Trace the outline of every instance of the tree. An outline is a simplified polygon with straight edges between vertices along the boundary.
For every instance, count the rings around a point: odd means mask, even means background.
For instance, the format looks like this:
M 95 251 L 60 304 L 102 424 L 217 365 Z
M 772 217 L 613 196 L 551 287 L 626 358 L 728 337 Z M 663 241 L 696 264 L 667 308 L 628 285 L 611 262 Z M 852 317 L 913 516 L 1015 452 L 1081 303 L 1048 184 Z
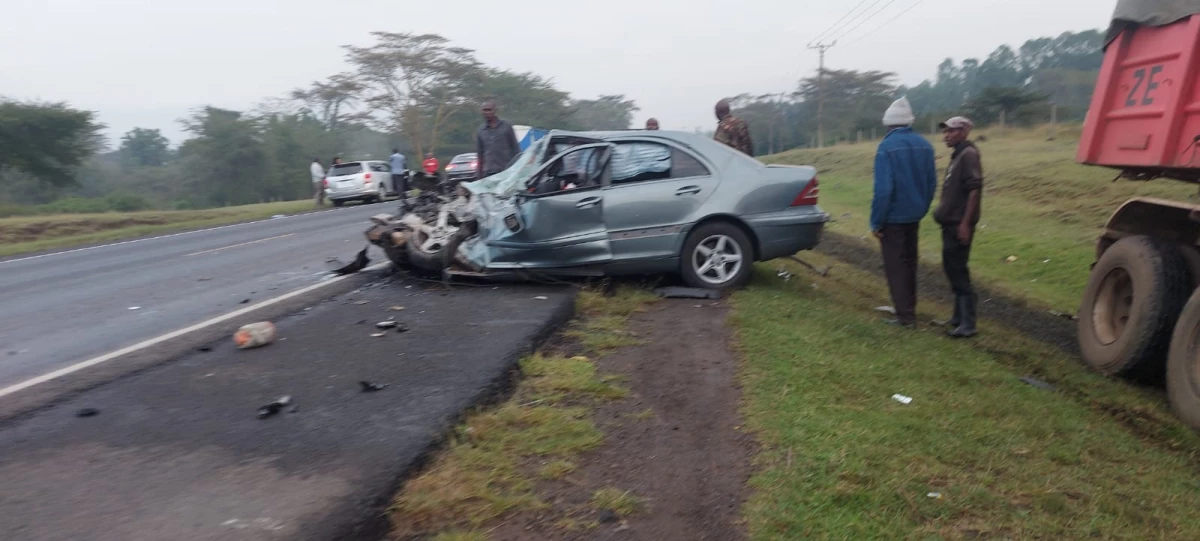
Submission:
M 374 119 L 377 125 L 386 131 L 405 134 L 417 155 L 436 150 L 441 130 L 455 113 L 471 101 L 468 89 L 476 87 L 483 71 L 472 50 L 448 45 L 450 40 L 435 34 L 372 32 L 378 43 L 368 47 L 346 46 L 348 61 L 356 67 L 358 76 L 367 83 L 366 100 L 380 112 Z
M 169 159 L 169 142 L 158 129 L 151 129 L 135 128 L 123 136 L 119 150 L 122 162 L 128 166 L 161 166 Z
M 0 99 L 0 169 L 13 168 L 33 177 L 39 182 L 55 188 L 75 184 L 75 170 L 90 156 L 104 147 L 100 131 L 104 126 L 95 121 L 95 113 L 70 108 L 64 103 L 37 103 Z
M 890 72 L 825 69 L 824 73 L 825 123 L 827 136 L 843 136 L 848 139 L 854 137 L 858 130 L 868 130 L 878 126 L 883 113 L 895 98 L 897 88 L 894 82 L 895 74 Z M 807 103 L 817 103 L 818 79 L 815 75 L 800 81 L 798 93 Z
M 1006 118 L 1011 118 L 1012 114 L 1021 108 L 1045 102 L 1046 95 L 1016 87 L 991 87 L 984 90 L 971 100 L 966 107 L 969 114 L 979 122 L 991 122 L 998 119 L 1002 128 L 1005 124 Z
M 634 113 L 640 110 L 634 100 L 626 100 L 624 95 L 602 95 L 596 100 L 576 100 L 570 105 L 573 109 L 570 120 L 578 129 L 587 130 L 620 130 L 627 129 L 631 126 Z
M 302 105 L 302 112 L 313 116 L 328 131 L 336 131 L 344 120 L 356 117 L 349 112 L 361 99 L 365 88 L 352 73 L 342 73 L 330 77 L 328 81 L 315 81 L 308 88 L 292 90 L 290 98 Z
M 181 145 L 180 154 L 184 162 L 184 170 L 188 173 L 192 191 L 205 203 L 220 206 L 257 203 L 269 199 L 271 195 L 269 183 L 264 181 L 266 170 L 264 160 L 265 153 L 258 124 L 254 119 L 244 118 L 240 112 L 210 107 L 205 107 L 183 122 L 185 128 L 196 136 Z

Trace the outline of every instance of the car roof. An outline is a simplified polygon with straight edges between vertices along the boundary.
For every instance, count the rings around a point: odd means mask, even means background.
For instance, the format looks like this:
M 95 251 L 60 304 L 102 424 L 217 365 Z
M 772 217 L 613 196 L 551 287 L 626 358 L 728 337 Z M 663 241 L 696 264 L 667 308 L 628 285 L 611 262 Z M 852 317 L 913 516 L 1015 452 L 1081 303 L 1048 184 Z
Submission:
M 764 165 L 754 157 L 748 156 L 723 144 L 714 141 L 711 137 L 689 132 L 675 131 L 630 129 L 624 130 L 582 132 L 553 130 L 547 136 L 576 137 L 596 139 L 607 141 L 634 140 L 657 140 L 675 143 L 704 156 L 720 168 L 731 167 L 763 167 Z
M 460 159 L 460 158 L 465 159 L 472 159 L 477 158 L 477 153 L 463 153 L 461 154 L 455 155 L 452 161 Z

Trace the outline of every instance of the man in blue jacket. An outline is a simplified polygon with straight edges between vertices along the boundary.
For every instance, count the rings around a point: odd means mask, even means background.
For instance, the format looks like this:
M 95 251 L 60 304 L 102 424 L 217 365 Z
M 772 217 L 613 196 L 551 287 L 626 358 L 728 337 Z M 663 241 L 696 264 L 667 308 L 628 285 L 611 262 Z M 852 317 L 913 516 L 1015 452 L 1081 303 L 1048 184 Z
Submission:
M 916 309 L 919 223 L 928 212 L 936 190 L 937 176 L 933 147 L 926 139 L 912 130 L 911 126 L 915 119 L 907 98 L 901 98 L 892 104 L 884 115 L 883 123 L 890 130 L 878 147 L 874 169 L 874 193 L 870 222 L 873 234 L 880 239 L 886 277 L 897 317 L 887 323 L 913 328 L 916 322 Z

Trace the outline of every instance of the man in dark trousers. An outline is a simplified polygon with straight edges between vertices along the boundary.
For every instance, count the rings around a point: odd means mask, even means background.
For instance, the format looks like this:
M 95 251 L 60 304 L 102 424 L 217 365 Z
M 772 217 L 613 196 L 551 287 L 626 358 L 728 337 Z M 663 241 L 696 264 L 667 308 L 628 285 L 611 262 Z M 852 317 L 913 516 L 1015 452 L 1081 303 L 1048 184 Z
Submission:
M 514 157 L 520 153 L 520 146 L 512 126 L 506 121 L 496 116 L 497 110 L 495 103 L 490 100 L 482 104 L 481 111 L 485 122 L 479 129 L 477 133 L 478 178 L 483 178 L 500 172 L 506 169 Z
M 892 104 L 884 115 L 883 123 L 890 130 L 878 147 L 874 167 L 874 193 L 870 221 L 872 232 L 880 240 L 886 276 L 895 311 L 896 318 L 886 322 L 909 328 L 915 328 L 916 312 L 919 223 L 927 213 L 936 191 L 936 167 L 933 147 L 926 139 L 912 130 L 911 126 L 915 119 L 907 98 L 901 98 Z
M 945 323 L 950 327 L 949 336 L 957 338 L 969 338 L 976 335 L 977 297 L 972 287 L 968 265 L 971 245 L 976 225 L 980 219 L 983 181 L 980 152 L 969 137 L 973 124 L 969 119 L 959 116 L 950 119 L 940 124 L 943 134 L 943 140 L 953 151 L 944 182 L 940 202 L 933 215 L 942 228 L 943 252 L 943 266 L 955 296 L 954 316 Z

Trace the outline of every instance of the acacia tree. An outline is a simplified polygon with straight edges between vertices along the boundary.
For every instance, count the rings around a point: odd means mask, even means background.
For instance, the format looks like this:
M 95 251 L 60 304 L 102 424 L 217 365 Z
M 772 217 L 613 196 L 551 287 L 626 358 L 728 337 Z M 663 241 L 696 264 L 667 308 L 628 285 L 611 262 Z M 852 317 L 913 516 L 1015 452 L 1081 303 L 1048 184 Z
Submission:
M 374 123 L 383 130 L 404 135 L 418 155 L 436 151 L 441 130 L 453 115 L 473 100 L 467 89 L 476 88 L 484 70 L 471 49 L 451 46 L 448 39 L 436 34 L 372 32 L 378 42 L 368 47 L 346 46 L 348 61 L 356 67 L 358 77 L 366 83 L 365 99 L 378 113 L 372 116 Z
M 348 112 L 362 99 L 365 87 L 352 73 L 341 73 L 331 77 L 326 81 L 315 81 L 309 87 L 293 90 L 290 95 L 291 99 L 301 104 L 303 112 L 309 114 L 321 123 L 328 132 L 336 131 L 344 120 L 352 120 L 356 116 Z
M 104 146 L 100 131 L 104 126 L 96 122 L 94 112 L 71 109 L 64 103 L 27 103 L 0 98 L 0 169 L 11 168 L 21 171 L 52 187 L 70 186 L 76 183 L 75 171 L 86 159 Z

